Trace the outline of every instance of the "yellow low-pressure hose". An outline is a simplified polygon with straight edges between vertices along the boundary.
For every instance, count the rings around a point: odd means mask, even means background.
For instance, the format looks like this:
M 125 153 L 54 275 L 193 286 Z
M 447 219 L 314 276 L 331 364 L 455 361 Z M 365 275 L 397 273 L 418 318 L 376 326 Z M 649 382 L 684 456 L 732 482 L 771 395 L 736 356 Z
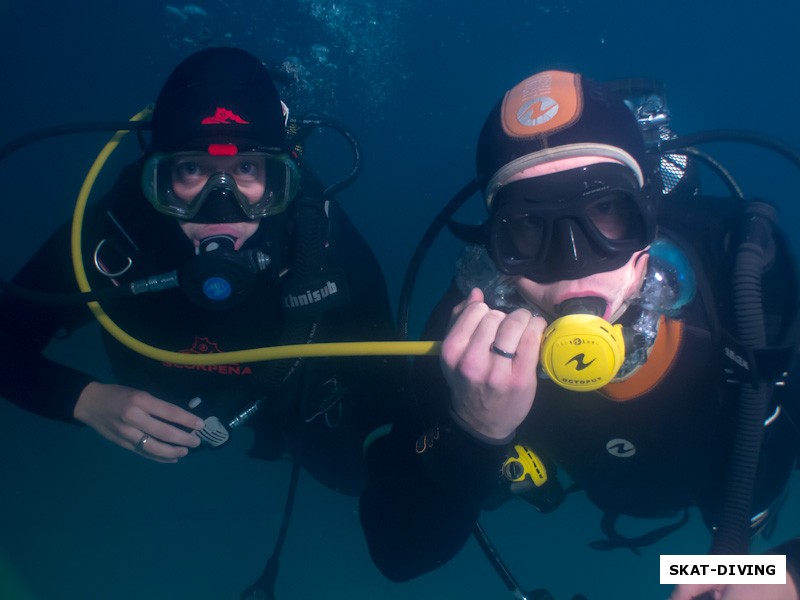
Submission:
M 212 365 L 255 362 L 299 357 L 349 356 L 404 355 L 426 355 L 439 353 L 440 342 L 430 341 L 403 342 L 395 341 L 353 342 L 298 344 L 207 354 L 192 354 L 169 351 L 146 344 L 132 337 L 113 322 L 96 301 L 87 303 L 96 318 L 106 331 L 125 346 L 142 355 L 158 361 L 186 365 Z M 84 181 L 79 193 L 74 211 L 71 232 L 71 252 L 74 271 L 80 290 L 84 292 L 92 292 L 84 267 L 81 244 L 84 215 L 89 196 L 95 182 L 106 161 L 128 131 L 122 130 L 116 132 L 97 156 Z M 133 116 L 130 120 L 137 121 L 149 118 L 152 111 L 148 108 Z

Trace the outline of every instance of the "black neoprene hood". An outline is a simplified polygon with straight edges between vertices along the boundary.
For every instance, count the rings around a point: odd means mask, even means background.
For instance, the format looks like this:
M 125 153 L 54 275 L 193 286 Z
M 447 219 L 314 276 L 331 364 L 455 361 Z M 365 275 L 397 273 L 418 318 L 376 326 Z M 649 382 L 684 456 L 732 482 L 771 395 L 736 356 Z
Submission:
M 286 140 L 283 110 L 278 92 L 267 69 L 258 58 L 242 50 L 234 48 L 208 48 L 191 55 L 176 67 L 165 83 L 157 99 L 153 114 L 153 147 L 155 151 L 168 152 L 191 150 L 206 150 L 209 144 L 235 144 L 239 150 L 266 149 L 286 150 Z

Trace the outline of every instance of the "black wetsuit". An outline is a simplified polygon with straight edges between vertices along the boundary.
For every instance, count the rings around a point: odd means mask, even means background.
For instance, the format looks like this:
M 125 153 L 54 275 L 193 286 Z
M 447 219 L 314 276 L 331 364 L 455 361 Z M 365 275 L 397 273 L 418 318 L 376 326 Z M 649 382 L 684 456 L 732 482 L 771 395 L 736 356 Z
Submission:
M 614 528 L 614 515 L 675 518 L 675 525 L 681 524 L 686 507 L 698 506 L 707 524 L 718 524 L 732 442 L 739 386 L 726 381 L 722 339 L 731 317 L 730 295 L 724 286 L 731 278 L 737 225 L 731 199 L 720 205 L 710 198 L 704 206 L 716 217 L 683 224 L 680 219 L 693 213 L 684 206 L 677 220 L 662 218 L 662 234 L 673 224 L 681 233 L 672 234 L 689 256 L 701 281 L 699 292 L 678 320 L 664 322 L 647 364 L 622 385 L 614 384 L 592 393 L 568 391 L 540 378 L 534 405 L 510 444 L 492 444 L 462 430 L 449 413 L 449 392 L 435 357 L 417 360 L 414 385 L 420 410 L 395 427 L 392 434 L 374 445 L 368 458 L 370 482 L 361 500 L 361 518 L 373 559 L 386 576 L 397 581 L 413 578 L 453 558 L 466 541 L 481 510 L 511 496 L 501 476 L 501 465 L 512 453 L 511 444 L 523 444 L 535 450 L 546 464 L 555 465 L 607 515 L 604 528 L 609 538 L 596 546 L 608 548 L 650 543 L 659 537 L 652 534 L 629 540 Z M 774 504 L 795 465 L 799 438 L 787 414 L 795 407 L 783 406 L 777 417 L 766 426 L 753 514 Z M 763 278 L 767 327 L 772 345 L 787 330 L 797 304 L 793 261 L 779 238 L 777 252 Z M 431 316 L 424 339 L 443 339 L 452 308 L 464 298 L 453 286 Z M 794 371 L 780 393 L 774 393 L 770 413 L 778 403 L 791 405 L 797 386 Z M 554 507 L 542 501 L 540 508 L 548 511 Z M 694 198 L 695 207 L 703 201 Z
M 277 458 L 287 452 L 300 456 L 305 467 L 328 487 L 354 495 L 363 487 L 362 446 L 366 434 L 389 420 L 398 384 L 387 386 L 397 369 L 383 358 L 318 358 L 213 366 L 183 366 L 146 358 L 123 346 L 104 331 L 103 339 L 117 383 L 139 389 L 186 408 L 189 401 L 198 396 L 204 402 L 195 410 L 202 417 L 212 414 L 229 417 L 259 397 L 266 398 L 250 423 L 256 429 L 254 456 Z M 295 242 L 298 227 L 293 211 L 311 195 L 304 189 L 287 213 L 264 219 L 255 235 L 247 241 L 241 251 L 258 248 L 273 258 L 270 268 L 256 277 L 256 285 L 242 305 L 218 311 L 194 305 L 177 289 L 102 304 L 110 318 L 134 338 L 153 346 L 176 352 L 203 353 L 239 350 L 305 342 L 312 327 L 314 342 L 392 340 L 394 335 L 390 305 L 383 276 L 373 253 L 334 200 L 328 204 L 324 230 L 315 243 L 320 246 L 321 287 L 332 280 L 337 288 L 325 287 L 327 298 L 340 297 L 321 314 L 301 314 L 282 305 L 291 303 L 283 282 L 292 280 L 294 260 L 310 260 Z M 53 419 L 76 423 L 72 411 L 83 388 L 97 378 L 45 358 L 40 352 L 55 335 L 81 327 L 94 319 L 84 304 L 65 307 L 33 304 L 4 294 L 0 298 L 0 395 L 28 410 Z M 111 191 L 88 211 L 83 234 L 83 252 L 86 271 L 93 289 L 105 289 L 113 284 L 93 266 L 93 254 L 100 240 L 106 240 L 99 255 L 109 271 L 116 271 L 133 258 L 131 270 L 114 279 L 121 284 L 174 270 L 194 257 L 194 248 L 175 219 L 158 214 L 143 197 L 138 184 L 140 168 L 136 163 L 125 170 Z M 77 292 L 69 251 L 69 225 L 63 226 L 43 245 L 14 280 L 28 289 L 52 292 Z M 293 281 L 296 299 L 303 291 L 304 282 Z

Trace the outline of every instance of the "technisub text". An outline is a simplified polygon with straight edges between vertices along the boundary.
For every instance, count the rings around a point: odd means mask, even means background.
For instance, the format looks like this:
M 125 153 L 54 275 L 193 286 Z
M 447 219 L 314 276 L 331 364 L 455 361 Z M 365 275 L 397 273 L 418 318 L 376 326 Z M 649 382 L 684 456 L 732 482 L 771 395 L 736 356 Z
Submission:
M 338 293 L 337 285 L 333 282 L 329 281 L 323 286 L 316 290 L 307 290 L 303 293 L 298 295 L 288 294 L 283 298 L 284 307 L 289 308 L 295 308 L 310 305 L 321 301 L 329 296 Z

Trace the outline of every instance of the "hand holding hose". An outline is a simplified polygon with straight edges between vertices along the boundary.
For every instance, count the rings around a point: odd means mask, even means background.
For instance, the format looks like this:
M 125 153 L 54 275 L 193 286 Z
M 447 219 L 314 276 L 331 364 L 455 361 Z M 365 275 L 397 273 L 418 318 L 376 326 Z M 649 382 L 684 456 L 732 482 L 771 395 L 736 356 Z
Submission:
M 453 309 L 450 329 L 442 345 L 441 362 L 444 374 L 452 393 L 452 407 L 457 416 L 478 433 L 489 438 L 501 440 L 509 437 L 530 411 L 536 391 L 540 342 L 546 323 L 544 319 L 533 315 L 528 310 L 520 309 L 508 314 L 489 308 L 480 289 L 473 289 L 467 298 Z

